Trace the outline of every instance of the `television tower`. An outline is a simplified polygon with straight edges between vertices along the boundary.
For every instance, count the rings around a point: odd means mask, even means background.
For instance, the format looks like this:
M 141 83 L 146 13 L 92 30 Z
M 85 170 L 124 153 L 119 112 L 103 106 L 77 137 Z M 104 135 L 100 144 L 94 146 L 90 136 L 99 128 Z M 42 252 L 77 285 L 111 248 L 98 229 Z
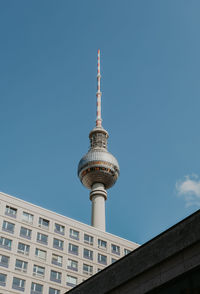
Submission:
M 92 203 L 92 210 L 91 225 L 105 232 L 105 202 L 107 198 L 107 189 L 113 186 L 118 178 L 119 174 L 119 165 L 116 159 L 112 154 L 108 152 L 107 147 L 107 140 L 109 136 L 107 131 L 102 127 L 101 108 L 101 100 L 100 81 L 101 77 L 100 70 L 100 50 L 98 50 L 98 58 L 97 81 L 97 91 L 96 95 L 97 99 L 97 108 L 96 127 L 91 131 L 89 135 L 90 143 L 90 148 L 87 154 L 83 156 L 79 163 L 78 168 L 78 175 L 82 183 L 86 188 L 90 189 L 90 199 Z

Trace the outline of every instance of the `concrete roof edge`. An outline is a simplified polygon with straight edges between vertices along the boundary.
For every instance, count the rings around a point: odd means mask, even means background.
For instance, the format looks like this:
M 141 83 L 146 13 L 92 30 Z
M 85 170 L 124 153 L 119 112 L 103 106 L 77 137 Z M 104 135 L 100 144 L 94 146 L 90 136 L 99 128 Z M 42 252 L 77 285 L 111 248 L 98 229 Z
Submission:
M 182 220 L 146 243 L 142 245 L 130 253 L 129 254 L 90 278 L 68 292 L 76 294 L 85 293 L 83 288 L 86 288 L 88 283 L 90 283 L 91 289 L 97 289 L 95 292 L 96 294 L 109 292 L 120 284 L 126 283 L 129 280 L 137 276 L 143 272 L 151 268 L 155 265 L 165 260 L 186 248 L 200 241 L 200 210 L 199 210 Z M 104 286 L 104 292 L 98 292 L 98 286 L 102 290 L 102 279 Z M 92 292 L 87 292 L 87 294 L 92 294 Z M 111 279 L 113 283 L 110 283 Z

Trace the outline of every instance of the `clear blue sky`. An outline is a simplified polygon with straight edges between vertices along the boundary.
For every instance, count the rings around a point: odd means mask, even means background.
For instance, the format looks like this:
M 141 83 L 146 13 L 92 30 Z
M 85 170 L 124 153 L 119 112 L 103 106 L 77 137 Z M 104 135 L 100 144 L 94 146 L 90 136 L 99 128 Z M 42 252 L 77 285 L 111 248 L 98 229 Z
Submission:
M 109 132 L 109 149 L 118 159 L 121 170 L 120 178 L 115 186 L 108 191 L 107 212 L 107 231 L 139 243 L 143 243 L 198 209 L 200 196 L 200 166 L 199 162 L 200 146 L 199 128 L 200 124 L 200 1 L 169 0 L 165 1 L 155 0 L 105 1 L 22 0 L 14 1 L 0 1 L 0 162 L 0 190 L 23 199 L 86 223 L 90 223 L 90 210 L 89 191 L 81 185 L 77 176 L 77 166 L 80 159 L 87 151 L 89 146 L 88 133 L 95 126 L 97 48 L 101 49 L 103 125 Z

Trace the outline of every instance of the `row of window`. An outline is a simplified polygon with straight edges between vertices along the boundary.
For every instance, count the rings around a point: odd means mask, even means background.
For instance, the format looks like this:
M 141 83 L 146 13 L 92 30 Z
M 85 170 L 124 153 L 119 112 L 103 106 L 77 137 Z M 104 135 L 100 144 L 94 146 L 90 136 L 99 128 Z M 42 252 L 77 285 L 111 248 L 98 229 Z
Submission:
M 31 214 L 27 212 L 23 211 L 22 218 L 22 220 L 32 225 L 34 216 Z M 5 214 L 14 217 L 16 217 L 17 213 L 17 209 L 7 205 L 6 206 Z M 65 233 L 65 226 L 57 223 L 55 223 L 54 226 L 54 232 L 64 235 Z M 49 228 L 50 221 L 41 217 L 39 217 L 39 226 L 46 229 L 50 229 Z M 4 221 L 3 225 L 3 229 L 8 231 L 14 233 L 14 224 L 6 221 Z M 80 232 L 76 230 L 70 228 L 69 235 L 69 237 L 74 239 L 79 240 L 80 234 Z M 93 236 L 86 234 L 84 234 L 84 243 L 91 245 L 93 245 L 94 241 L 94 240 Z M 22 228 L 21 232 L 19 233 L 28 238 L 31 238 L 31 230 L 26 228 Z M 108 248 L 107 247 L 107 242 L 103 240 L 98 239 L 98 247 L 104 249 Z M 115 253 L 120 254 L 120 250 L 119 246 L 113 244 L 111 245 L 112 249 L 112 252 Z M 40 234 L 44 236 L 43 237 L 44 243 L 47 243 L 48 236 L 43 234 Z
M 23 242 L 18 242 L 17 252 L 22 254 L 29 255 L 30 249 L 30 245 L 22 243 Z M 9 250 L 13 249 L 12 248 L 12 240 L 9 239 L 4 237 L 0 237 L 0 247 Z M 68 253 L 78 256 L 79 252 L 79 248 L 76 244 L 69 243 L 68 246 Z M 40 258 L 44 260 L 46 260 L 47 255 L 47 251 L 37 248 L 35 250 L 35 256 Z M 83 248 L 83 257 L 90 260 L 93 260 L 93 251 L 85 248 Z M 52 263 L 57 265 L 62 266 L 62 261 L 63 257 L 55 254 L 51 255 L 54 257 Z M 107 265 L 107 256 L 102 254 L 98 253 L 98 262 L 102 264 Z M 62 240 L 54 239 L 54 248 L 61 249 L 63 245 L 63 244 L 59 242 Z M 129 253 L 126 248 L 125 254 Z
M 17 252 L 21 254 L 28 255 L 29 255 L 30 249 L 30 245 L 22 243 L 23 242 L 18 242 Z M 11 250 L 12 246 L 12 240 L 9 239 L 4 237 L 0 237 L 0 247 L 5 248 L 3 249 Z M 76 244 L 69 243 L 68 246 L 68 253 L 75 255 L 79 255 L 79 248 Z M 37 248 L 35 250 L 35 256 L 40 258 L 41 259 L 46 260 L 47 255 L 47 251 Z M 59 266 L 62 266 L 62 263 L 63 257 L 56 254 L 52 254 L 52 263 Z M 93 251 L 85 248 L 83 248 L 83 257 L 90 260 L 93 260 Z M 98 262 L 102 264 L 107 265 L 107 256 L 102 254 L 98 253 Z M 61 247 L 60 247 L 62 243 L 60 243 L 58 239 L 54 239 L 54 248 L 63 248 Z M 124 254 L 128 254 L 129 252 L 126 248 Z
M 28 262 L 23 260 L 16 259 L 15 264 L 15 270 L 20 271 L 26 273 L 28 269 Z M 34 264 L 33 267 L 33 274 L 34 276 L 43 277 L 45 276 L 45 267 L 44 267 Z M 50 276 L 50 280 L 58 283 L 62 283 L 61 282 L 62 273 L 52 270 L 51 271 Z M 68 259 L 67 266 L 67 268 L 71 270 L 78 271 L 78 261 L 70 259 Z M 9 257 L 4 255 L 0 254 L 0 266 L 7 268 L 9 267 Z M 84 263 L 83 266 L 83 274 L 92 275 L 93 273 L 93 266 Z M 56 262 L 56 265 L 58 262 L 62 264 L 62 260 L 58 260 L 59 256 L 54 256 L 54 254 L 53 253 L 52 259 L 52 263 Z M 112 260 L 113 263 L 117 260 Z M 102 269 L 98 269 L 98 271 L 100 270 Z
M 26 280 L 20 278 L 14 277 L 13 276 L 12 287 L 14 289 L 23 292 L 25 291 Z M 30 292 L 32 294 L 43 294 L 43 285 L 33 282 L 32 281 Z M 6 285 L 7 275 L 2 273 L 0 273 L 0 286 L 1 286 L 5 287 Z M 48 294 L 60 294 L 60 290 L 50 287 L 49 290 Z M 75 282 L 73 279 L 75 277 L 67 276 L 67 286 L 68 284 L 68 283 Z M 72 285 L 75 286 L 75 284 Z
M 14 233 L 14 230 L 15 224 L 9 222 L 4 220 L 2 226 L 2 230 L 10 233 Z M 20 231 L 20 236 L 29 239 L 31 239 L 32 231 L 33 230 L 21 226 Z M 39 242 L 45 245 L 48 245 L 48 235 L 38 232 L 37 235 L 37 242 Z M 64 245 L 64 241 L 56 238 L 54 238 L 53 241 L 53 247 L 58 249 L 63 250 Z M 111 244 L 111 252 L 115 254 L 120 255 L 120 246 L 113 244 Z M 93 244 L 93 237 L 89 235 L 85 234 L 84 235 L 84 242 L 87 244 Z M 107 242 L 103 240 L 99 239 L 98 240 L 98 247 L 102 249 L 106 249 L 107 247 Z M 76 239 L 75 236 L 77 231 L 75 231 L 72 229 L 70 229 L 70 234 L 72 238 L 72 235 L 74 239 Z M 76 246 L 77 248 L 79 247 L 77 246 Z
M 26 222 L 30 224 L 34 224 L 33 223 L 34 216 L 31 214 L 27 212 L 23 211 L 22 216 L 22 221 Z M 11 217 L 16 218 L 17 214 L 17 209 L 10 206 L 6 205 L 5 214 Z M 45 229 L 49 229 L 50 221 L 41 217 L 39 217 L 39 220 L 38 225 L 43 228 Z M 63 235 L 65 234 L 65 226 L 57 223 L 55 223 L 54 231 Z M 79 240 L 79 232 L 74 230 L 70 229 L 70 237 L 78 238 Z
M 64 226 L 57 223 L 55 223 L 54 226 L 54 232 L 58 233 L 62 235 L 66 234 L 65 233 L 65 228 Z M 41 217 L 39 217 L 39 222 L 38 226 L 43 228 L 48 229 L 49 227 L 49 220 L 47 220 Z M 9 230 L 10 232 L 14 232 L 14 230 L 15 224 L 5 221 L 4 220 L 3 229 Z M 69 233 L 69 237 L 79 240 L 79 231 L 73 230 L 75 229 L 70 229 Z M 31 217 L 32 215 L 28 213 L 24 212 L 23 211 L 23 215 L 22 220 L 30 224 L 31 222 L 32 224 Z M 8 216 L 8 213 L 7 214 Z
M 30 249 L 30 245 L 29 245 L 19 242 L 17 252 L 21 254 L 29 255 Z M 12 242 L 12 240 L 2 237 L 0 237 L 0 247 L 5 248 L 3 249 L 11 250 Z M 53 253 L 52 256 L 52 264 L 59 266 L 62 266 L 63 264 L 63 256 L 58 255 Z M 46 260 L 47 256 L 47 251 L 37 248 L 35 250 L 35 256 L 43 260 Z M 83 250 L 83 257 L 90 260 L 93 260 L 93 251 L 92 251 L 85 248 Z M 98 253 L 98 259 L 97 257 L 98 263 L 102 264 L 107 265 L 107 256 L 102 254 Z M 69 247 L 68 249 L 69 253 L 71 253 L 75 255 L 78 255 L 78 249 L 76 245 L 69 243 Z
M 34 216 L 31 214 L 27 212 L 23 211 L 22 216 L 22 221 L 26 222 L 30 224 L 34 224 L 33 223 Z M 16 218 L 17 214 L 17 209 L 13 207 L 6 205 L 5 214 L 14 218 Z M 50 221 L 41 217 L 39 217 L 39 221 L 38 225 L 43 228 L 48 229 L 49 229 Z M 57 223 L 55 223 L 54 231 L 63 235 L 64 235 L 65 231 L 65 226 Z M 74 230 L 70 229 L 70 237 L 73 237 L 79 239 L 79 232 Z

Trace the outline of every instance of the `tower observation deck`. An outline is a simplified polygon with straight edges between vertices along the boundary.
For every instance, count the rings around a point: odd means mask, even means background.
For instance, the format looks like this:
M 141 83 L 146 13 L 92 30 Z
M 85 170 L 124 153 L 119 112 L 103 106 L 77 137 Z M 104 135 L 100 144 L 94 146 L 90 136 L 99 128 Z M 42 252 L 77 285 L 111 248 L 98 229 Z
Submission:
M 117 180 L 119 175 L 119 165 L 117 160 L 112 154 L 108 152 L 107 147 L 107 141 L 109 136 L 107 131 L 102 127 L 101 108 L 101 100 L 100 81 L 101 77 L 100 70 L 100 50 L 98 50 L 98 59 L 97 82 L 97 91 L 96 95 L 97 99 L 97 111 L 96 124 L 95 128 L 91 131 L 89 135 L 90 143 L 90 148 L 87 154 L 83 156 L 79 163 L 78 168 L 78 175 L 82 184 L 87 188 L 91 190 L 90 193 L 90 199 L 92 202 L 92 218 L 91 225 L 101 230 L 105 231 L 105 201 L 107 198 L 107 190 L 113 186 Z

